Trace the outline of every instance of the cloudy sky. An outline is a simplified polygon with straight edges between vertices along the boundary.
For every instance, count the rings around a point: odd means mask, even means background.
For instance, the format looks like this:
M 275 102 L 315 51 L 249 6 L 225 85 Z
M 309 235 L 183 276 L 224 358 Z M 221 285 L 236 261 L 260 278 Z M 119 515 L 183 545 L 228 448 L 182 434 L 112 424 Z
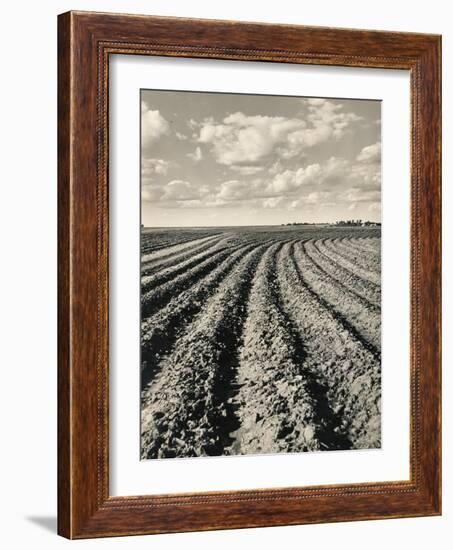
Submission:
M 381 105 L 379 101 L 288 97 L 275 96 L 141 90 L 142 153 L 141 158 L 142 192 L 142 223 L 146 226 L 266 225 L 293 222 L 328 222 L 344 219 L 380 220 L 381 172 Z

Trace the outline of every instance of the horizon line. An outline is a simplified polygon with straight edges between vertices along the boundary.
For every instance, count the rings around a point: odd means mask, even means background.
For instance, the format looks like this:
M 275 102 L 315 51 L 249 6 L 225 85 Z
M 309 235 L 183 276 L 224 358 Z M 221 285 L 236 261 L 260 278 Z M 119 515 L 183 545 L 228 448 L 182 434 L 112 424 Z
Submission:
M 329 222 L 294 222 L 270 224 L 229 224 L 207 225 L 170 225 L 166 226 L 162 225 L 146 225 L 142 223 L 141 227 L 145 228 L 156 229 L 189 228 L 207 228 L 230 227 L 280 227 L 308 225 L 338 225 L 342 227 L 347 227 L 347 225 L 339 225 L 338 222 Z M 368 220 L 361 220 L 365 223 L 369 223 L 382 225 L 382 221 Z

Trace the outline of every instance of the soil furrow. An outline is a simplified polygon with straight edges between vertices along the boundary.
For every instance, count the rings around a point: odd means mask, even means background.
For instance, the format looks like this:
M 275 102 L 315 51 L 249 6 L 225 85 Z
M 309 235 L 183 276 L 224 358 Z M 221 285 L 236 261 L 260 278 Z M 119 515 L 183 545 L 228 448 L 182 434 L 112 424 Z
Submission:
M 191 287 L 194 283 L 203 278 L 236 250 L 240 250 L 252 245 L 243 245 L 229 249 L 225 249 L 206 259 L 189 270 L 185 270 L 174 277 L 144 293 L 141 298 L 142 318 L 146 318 L 153 314 L 166 305 L 172 297 Z
M 295 247 L 294 254 L 295 259 L 307 285 L 316 295 L 321 296 L 323 301 L 341 318 L 343 324 L 353 328 L 356 334 L 373 349 L 375 353 L 379 353 L 381 345 L 380 335 L 381 321 L 381 310 L 356 293 L 350 291 L 346 286 L 339 282 L 317 266 L 310 253 L 311 243 L 306 243 Z
M 355 262 L 365 269 L 375 272 L 380 273 L 380 254 L 374 254 L 368 251 L 360 249 L 352 245 L 350 238 L 342 238 L 334 241 L 334 243 L 340 254 L 344 254 L 346 258 Z
M 149 291 L 172 280 L 179 284 L 180 280 L 176 278 L 181 274 L 185 276 L 189 273 L 196 273 L 197 269 L 203 269 L 204 263 L 213 264 L 217 264 L 217 257 L 221 258 L 239 248 L 241 244 L 234 247 L 226 246 L 220 248 L 214 247 L 210 248 L 206 251 L 190 256 L 187 259 L 172 266 L 167 267 L 153 274 L 149 275 L 142 274 L 141 281 L 142 294 L 145 297 Z
M 241 425 L 232 435 L 235 439 L 225 453 L 236 454 L 287 452 L 298 452 L 342 448 L 349 448 L 349 443 L 333 431 L 334 414 L 329 408 L 323 387 L 317 378 L 304 367 L 305 353 L 304 346 L 297 332 L 283 310 L 276 273 L 277 259 L 284 243 L 280 242 L 269 249 L 263 257 L 257 271 L 249 298 L 239 362 L 237 384 L 239 389 L 232 401 L 237 408 L 237 414 Z
M 317 248 L 326 256 L 330 258 L 344 269 L 345 269 L 356 276 L 375 286 L 376 289 L 380 289 L 380 273 L 372 272 L 364 268 L 345 257 L 345 255 L 340 254 L 333 248 L 329 239 L 321 239 L 317 241 Z
M 228 241 L 228 236 L 221 235 L 200 244 L 198 243 L 184 249 L 184 250 L 175 252 L 164 257 L 163 258 L 151 259 L 146 262 L 142 262 L 141 267 L 141 277 L 153 274 L 159 271 L 176 265 L 194 256 L 202 253 L 208 250 L 214 250 L 218 247 L 220 242 Z
M 353 265 L 355 271 L 359 270 L 368 275 L 366 275 L 369 279 L 379 285 L 380 277 L 380 257 L 375 257 L 373 258 L 369 255 L 364 254 L 346 245 L 343 238 L 339 238 L 337 239 L 325 239 L 324 242 L 326 248 L 332 251 L 339 256 L 345 261 Z
M 265 247 L 260 245 L 247 254 L 230 275 L 219 287 L 215 294 L 180 337 L 171 353 L 162 359 L 161 373 L 157 382 L 148 386 L 142 393 L 142 458 L 159 458 L 175 456 L 205 456 L 221 454 L 225 444 L 224 424 L 227 413 L 222 388 L 229 385 L 235 367 L 237 340 L 240 336 L 247 298 L 253 274 Z
M 143 389 L 155 377 L 163 352 L 169 353 L 178 336 L 205 305 L 211 296 L 216 293 L 218 287 L 229 275 L 246 254 L 252 249 L 254 245 L 249 245 L 231 253 L 224 261 L 220 263 L 206 276 L 197 281 L 187 289 L 177 294 L 162 308 L 153 315 L 142 320 L 141 337 L 141 360 L 142 370 L 141 385 Z
M 305 251 L 313 263 L 325 276 L 330 278 L 343 288 L 348 292 L 356 296 L 358 300 L 363 300 L 366 307 L 370 307 L 380 312 L 380 292 L 378 292 L 375 285 L 356 276 L 336 263 L 318 249 L 316 241 L 307 241 L 303 243 Z
M 141 247 L 142 259 L 146 260 L 148 257 L 162 257 L 177 250 L 181 250 L 186 247 L 196 242 L 200 243 L 205 240 L 213 238 L 220 233 L 195 232 L 185 236 L 179 235 L 176 237 L 169 235 L 165 235 L 162 231 L 158 232 L 154 232 L 146 232 L 141 234 Z
M 356 336 L 347 323 L 336 315 L 325 301 L 307 286 L 296 262 L 291 248 L 288 254 L 282 255 L 278 270 L 283 306 L 290 320 L 299 332 L 306 354 L 304 364 L 307 369 L 318 374 L 326 391 L 326 400 L 338 420 L 338 425 L 334 428 L 334 432 L 350 441 L 353 448 L 373 448 L 380 447 L 380 357 L 361 338 Z
M 319 303 L 324 308 L 329 311 L 341 326 L 345 329 L 356 339 L 380 361 L 380 345 L 376 346 L 371 342 L 367 340 L 351 322 L 349 318 L 335 308 L 327 299 L 325 293 L 326 289 L 323 289 L 323 293 L 319 293 L 310 287 L 308 280 L 308 274 L 305 270 L 306 264 L 300 254 L 295 254 L 294 247 L 290 250 L 290 255 L 301 282 L 304 286 L 313 296 Z
M 381 252 L 381 240 L 377 238 L 350 238 L 349 241 L 351 247 L 355 247 L 359 250 L 373 255 L 380 256 Z
M 380 348 L 380 227 L 305 226 L 301 227 L 200 228 L 142 231 L 142 263 L 141 334 L 141 454 L 142 459 L 379 448 L 381 443 L 380 424 L 381 361 Z

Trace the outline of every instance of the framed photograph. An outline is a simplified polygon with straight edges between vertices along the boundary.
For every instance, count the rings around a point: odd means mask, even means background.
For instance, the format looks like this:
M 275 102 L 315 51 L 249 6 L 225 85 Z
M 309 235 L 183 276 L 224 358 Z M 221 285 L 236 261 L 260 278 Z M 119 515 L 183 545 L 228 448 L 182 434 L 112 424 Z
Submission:
M 58 197 L 59 211 L 59 464 L 58 531 L 67 538 L 80 538 L 436 515 L 441 513 L 440 243 L 441 181 L 441 39 L 435 35 L 81 12 L 59 15 Z

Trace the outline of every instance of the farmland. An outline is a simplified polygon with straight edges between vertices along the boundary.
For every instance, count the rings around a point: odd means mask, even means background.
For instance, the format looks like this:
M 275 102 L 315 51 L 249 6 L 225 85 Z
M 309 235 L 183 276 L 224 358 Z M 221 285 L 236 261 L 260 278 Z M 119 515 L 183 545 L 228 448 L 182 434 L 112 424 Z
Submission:
M 141 243 L 141 459 L 380 448 L 381 343 L 380 227 L 307 226 L 230 227 L 173 229 L 143 229 Z

